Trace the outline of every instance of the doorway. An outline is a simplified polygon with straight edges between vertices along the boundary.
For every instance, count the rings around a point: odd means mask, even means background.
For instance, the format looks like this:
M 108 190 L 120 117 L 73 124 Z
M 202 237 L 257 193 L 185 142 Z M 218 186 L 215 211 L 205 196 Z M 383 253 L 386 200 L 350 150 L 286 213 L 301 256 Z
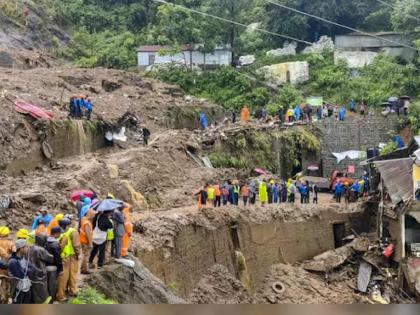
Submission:
M 334 243 L 335 248 L 338 248 L 343 246 L 344 244 L 343 240 L 345 237 L 345 224 L 343 223 L 336 223 L 338 224 L 333 224 Z

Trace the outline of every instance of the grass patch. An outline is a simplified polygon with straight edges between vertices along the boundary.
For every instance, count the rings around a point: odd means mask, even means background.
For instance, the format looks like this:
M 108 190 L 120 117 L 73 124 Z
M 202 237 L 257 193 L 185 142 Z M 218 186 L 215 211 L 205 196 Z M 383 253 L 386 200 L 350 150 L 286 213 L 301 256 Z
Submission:
M 118 304 L 118 303 L 110 299 L 108 299 L 102 294 L 97 291 L 94 288 L 88 287 L 80 290 L 76 297 L 70 299 L 69 304 L 79 305 L 88 304 L 97 304 L 101 305 L 110 304 Z

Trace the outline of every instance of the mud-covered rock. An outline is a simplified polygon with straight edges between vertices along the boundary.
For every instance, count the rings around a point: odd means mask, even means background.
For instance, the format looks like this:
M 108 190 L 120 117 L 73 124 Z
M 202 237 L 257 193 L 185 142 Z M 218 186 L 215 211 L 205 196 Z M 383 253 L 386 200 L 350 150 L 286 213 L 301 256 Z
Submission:
M 221 265 L 214 265 L 200 281 L 189 298 L 193 303 L 200 304 L 235 304 L 244 303 L 249 304 L 254 303 L 254 299 L 245 287 L 242 282 L 237 279 L 229 272 L 227 268 Z
M 112 92 L 122 87 L 122 84 L 112 81 L 106 80 L 102 80 L 102 88 L 107 92 Z
M 135 261 L 136 265 L 132 268 L 118 264 L 111 264 L 95 274 L 88 279 L 88 284 L 104 294 L 109 298 L 124 304 L 182 304 L 186 302 L 172 293 L 166 286 L 138 261 Z

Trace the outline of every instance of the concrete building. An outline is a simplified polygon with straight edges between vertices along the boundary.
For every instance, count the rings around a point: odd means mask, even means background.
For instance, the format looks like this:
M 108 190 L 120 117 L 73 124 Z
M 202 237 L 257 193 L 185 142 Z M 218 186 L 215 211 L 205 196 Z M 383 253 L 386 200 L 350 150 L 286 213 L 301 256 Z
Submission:
M 162 54 L 162 51 L 169 48 L 169 47 L 157 45 L 149 45 L 147 46 L 140 46 L 137 51 L 138 55 L 138 66 L 143 69 L 156 64 L 163 64 L 172 62 L 184 64 L 187 66 L 195 65 L 204 68 L 211 68 L 224 65 L 230 65 L 232 62 L 232 52 L 230 48 L 226 46 L 222 46 L 216 47 L 212 53 L 204 53 L 199 50 L 199 45 L 184 45 L 181 47 L 182 51 L 176 54 Z
M 346 60 L 351 69 L 355 69 L 360 68 L 372 63 L 377 54 L 384 54 L 395 57 L 400 57 L 406 60 L 412 60 L 415 55 L 415 50 L 402 46 L 407 45 L 411 43 L 400 34 L 393 32 L 381 32 L 379 33 L 372 33 L 370 34 L 380 38 L 377 38 L 358 33 L 352 33 L 344 35 L 337 35 L 335 38 L 335 60 L 336 64 L 340 59 Z
M 293 85 L 300 84 L 306 82 L 310 79 L 309 70 L 309 63 L 305 61 L 301 61 L 297 62 L 289 62 L 265 66 L 259 69 L 258 72 L 263 75 L 268 82 L 272 85 L 276 86 L 280 86 L 289 83 Z

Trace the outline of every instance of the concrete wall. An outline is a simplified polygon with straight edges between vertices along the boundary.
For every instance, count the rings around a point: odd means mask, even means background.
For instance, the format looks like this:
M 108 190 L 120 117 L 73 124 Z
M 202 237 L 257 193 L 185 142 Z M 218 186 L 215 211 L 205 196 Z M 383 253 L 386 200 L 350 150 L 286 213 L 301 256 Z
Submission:
M 266 77 L 264 78 L 272 84 L 279 86 L 287 83 L 296 84 L 304 83 L 310 79 L 309 68 L 308 62 L 305 61 L 301 62 L 289 62 L 265 66 L 257 71 Z
M 340 60 L 344 60 L 349 65 L 347 66 L 351 69 L 357 69 L 362 68 L 372 63 L 373 63 L 374 59 L 377 57 L 378 53 L 369 51 L 335 51 L 334 54 L 334 58 L 335 64 L 338 64 Z
M 345 170 L 350 165 L 356 165 L 356 175 L 359 176 L 363 173 L 363 168 L 358 165 L 361 160 L 345 160 L 338 164 L 336 159 L 331 152 L 337 153 L 352 150 L 357 150 L 364 151 L 370 147 L 376 146 L 381 142 L 388 142 L 391 140 L 388 132 L 397 128 L 398 124 L 398 118 L 395 114 L 385 118 L 381 116 L 367 117 L 365 119 L 349 120 L 343 122 L 339 122 L 332 119 L 324 120 L 321 127 L 323 135 L 321 153 L 323 173 L 323 177 L 329 177 L 332 171 L 336 169 Z
M 237 233 L 241 251 L 245 257 L 251 279 L 252 286 L 254 290 L 260 285 L 267 274 L 271 266 L 277 263 L 293 263 L 311 258 L 334 247 L 333 223 L 344 223 L 347 233 L 352 227 L 359 231 L 363 230 L 362 224 L 370 220 L 362 212 L 352 213 L 339 213 L 329 210 L 304 221 L 294 222 L 284 222 L 280 220 L 274 220 L 268 223 L 260 224 L 240 221 L 237 225 Z M 208 269 L 215 264 L 221 264 L 227 267 L 232 274 L 237 274 L 234 252 L 235 248 L 232 239 L 230 226 L 222 226 L 215 230 L 211 230 L 198 226 L 187 226 L 180 231 L 175 241 L 173 249 L 159 248 L 148 251 L 142 251 L 137 254 L 142 263 L 155 275 L 168 285 L 174 285 L 178 290 L 178 294 L 183 297 L 188 296 Z
M 372 52 L 383 53 L 395 57 L 401 57 L 407 60 L 412 60 L 415 55 L 415 50 L 402 46 L 398 43 L 409 45 L 410 43 L 404 39 L 401 35 L 397 34 L 389 34 L 385 35 L 380 35 L 381 38 L 395 42 L 395 43 L 390 42 L 367 36 L 361 35 L 350 36 L 348 35 L 340 35 L 336 36 L 335 41 L 336 50 L 353 51 L 368 51 Z
M 138 66 L 149 66 L 149 56 L 154 54 L 155 58 L 155 64 L 160 64 L 164 63 L 173 62 L 186 63 L 187 65 L 191 64 L 191 58 L 192 60 L 192 64 L 199 65 L 230 65 L 232 60 L 232 55 L 231 51 L 227 50 L 217 50 L 212 53 L 208 53 L 204 54 L 198 51 L 186 51 L 173 55 L 161 55 L 157 52 L 138 52 Z

